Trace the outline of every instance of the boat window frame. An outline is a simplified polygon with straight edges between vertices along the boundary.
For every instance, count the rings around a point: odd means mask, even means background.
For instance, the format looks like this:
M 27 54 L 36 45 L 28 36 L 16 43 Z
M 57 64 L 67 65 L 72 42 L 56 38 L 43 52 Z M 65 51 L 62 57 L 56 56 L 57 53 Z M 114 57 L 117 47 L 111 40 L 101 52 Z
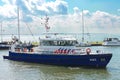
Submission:
M 41 46 L 74 46 L 78 43 L 77 40 L 41 40 L 40 43 Z

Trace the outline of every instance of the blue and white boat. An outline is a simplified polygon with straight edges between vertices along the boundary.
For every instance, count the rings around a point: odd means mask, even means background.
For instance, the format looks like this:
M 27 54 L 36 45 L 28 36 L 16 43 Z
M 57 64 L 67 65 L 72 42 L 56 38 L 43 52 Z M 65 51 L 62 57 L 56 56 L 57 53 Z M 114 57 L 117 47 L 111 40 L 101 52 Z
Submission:
M 74 38 L 66 37 L 60 37 L 56 36 L 54 37 L 48 37 L 40 38 L 40 45 L 36 48 L 33 49 L 33 48 L 30 49 L 21 47 L 17 48 L 17 44 L 15 44 L 12 46 L 8 56 L 3 56 L 5 60 L 6 59 L 17 61 L 31 62 L 36 63 L 45 64 L 54 65 L 63 66 L 80 67 L 80 66 L 87 67 L 106 67 L 110 60 L 112 56 L 112 54 L 110 53 L 104 53 L 101 51 L 92 52 L 90 48 L 84 48 L 84 49 L 81 47 L 77 47 L 75 46 L 77 42 L 78 41 Z
M 52 35 L 48 35 L 49 33 L 44 36 L 45 37 L 40 37 L 39 40 L 39 46 L 35 48 L 30 47 L 26 47 L 21 44 L 19 40 L 15 40 L 14 44 L 11 46 L 11 50 L 9 51 L 9 55 L 7 56 L 3 56 L 4 59 L 12 60 L 17 61 L 29 62 L 36 63 L 52 65 L 64 66 L 75 67 L 81 67 L 79 66 L 88 67 L 106 67 L 110 60 L 111 60 L 112 54 L 113 53 L 105 53 L 101 51 L 91 51 L 91 49 L 89 48 L 83 47 L 78 47 L 76 46 L 78 43 L 77 39 L 66 35 L 67 36 L 63 36 L 56 34 L 56 33 Z M 47 32 L 50 28 L 47 24 L 48 24 L 48 19 L 49 19 L 46 15 L 46 19 L 45 26 Z

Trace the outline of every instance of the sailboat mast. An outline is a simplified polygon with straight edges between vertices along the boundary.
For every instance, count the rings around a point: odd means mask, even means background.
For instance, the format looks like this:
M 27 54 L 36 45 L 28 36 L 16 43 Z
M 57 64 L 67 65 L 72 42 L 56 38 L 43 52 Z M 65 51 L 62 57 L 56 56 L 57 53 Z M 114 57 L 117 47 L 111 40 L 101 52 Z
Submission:
M 82 12 L 82 42 L 84 42 L 84 18 L 83 9 Z
M 3 41 L 2 34 L 2 21 L 1 24 L 1 43 Z
M 17 7 L 17 11 L 18 19 L 18 36 L 20 42 L 20 28 L 19 17 L 19 7 Z

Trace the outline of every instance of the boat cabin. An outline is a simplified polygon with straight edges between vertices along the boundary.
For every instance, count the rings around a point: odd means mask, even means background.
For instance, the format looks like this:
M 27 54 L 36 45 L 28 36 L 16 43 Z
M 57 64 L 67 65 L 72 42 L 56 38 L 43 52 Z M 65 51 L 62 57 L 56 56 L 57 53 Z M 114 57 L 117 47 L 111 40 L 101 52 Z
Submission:
M 106 41 L 109 42 L 107 41 L 112 42 L 120 42 L 120 40 L 117 38 L 107 38 L 103 41 L 106 42 Z
M 76 46 L 74 45 L 78 44 L 77 40 L 74 38 L 65 37 L 62 37 L 58 38 L 48 38 L 40 39 L 40 46 Z

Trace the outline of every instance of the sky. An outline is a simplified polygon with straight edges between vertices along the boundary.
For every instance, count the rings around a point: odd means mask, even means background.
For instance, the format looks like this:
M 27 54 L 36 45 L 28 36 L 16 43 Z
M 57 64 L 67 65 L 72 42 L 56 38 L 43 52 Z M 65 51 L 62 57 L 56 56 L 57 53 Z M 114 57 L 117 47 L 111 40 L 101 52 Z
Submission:
M 23 34 L 31 34 L 31 32 L 34 34 L 38 34 L 45 33 L 46 31 L 44 26 L 45 20 L 45 18 L 46 14 L 49 18 L 49 22 L 48 24 L 50 27 L 50 31 L 48 32 L 55 33 L 53 32 L 62 33 L 82 33 L 83 27 L 84 24 L 84 32 L 87 33 L 120 33 L 120 4 L 119 6 L 120 0 L 0 0 L 0 22 L 2 25 L 2 33 L 5 34 L 17 34 L 17 19 L 18 17 L 17 12 L 18 8 L 16 7 L 19 7 L 20 21 L 20 33 Z M 83 16 L 83 20 L 82 18 Z

